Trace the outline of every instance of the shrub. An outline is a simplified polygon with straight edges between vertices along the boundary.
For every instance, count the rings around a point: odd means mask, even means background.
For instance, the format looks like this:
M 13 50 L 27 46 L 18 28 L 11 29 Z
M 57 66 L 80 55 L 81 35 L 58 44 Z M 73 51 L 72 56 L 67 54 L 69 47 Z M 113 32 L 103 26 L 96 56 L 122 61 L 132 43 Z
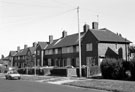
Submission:
M 100 66 L 102 75 L 104 78 L 111 79 L 123 79 L 124 75 L 124 71 L 123 67 L 122 60 L 118 59 L 118 60 L 111 58 L 113 59 L 107 58 L 103 60 Z
M 133 80 L 135 80 L 135 58 L 131 60 L 130 64 L 129 68 L 130 67 L 132 77 L 131 75 L 131 78 Z

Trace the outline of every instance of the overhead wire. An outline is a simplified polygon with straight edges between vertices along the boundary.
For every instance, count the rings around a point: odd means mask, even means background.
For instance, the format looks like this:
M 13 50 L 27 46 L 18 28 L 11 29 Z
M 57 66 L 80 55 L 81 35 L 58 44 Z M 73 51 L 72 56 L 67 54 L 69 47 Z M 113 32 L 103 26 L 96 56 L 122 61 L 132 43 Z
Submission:
M 13 1 L 11 2 L 7 1 L 9 2 L 4 1 L 0 1 L 2 3 L 9 4 L 10 5 L 16 5 L 20 7 L 21 6 L 23 6 L 27 7 L 25 6 L 30 7 L 39 7 L 43 8 L 41 7 L 50 8 L 63 8 L 59 6 L 53 6 L 49 5 L 48 7 L 48 3 L 46 6 L 45 3 L 41 3 L 44 5 L 34 4 L 28 4 L 24 3 L 14 2 Z M 0 6 L 1 7 L 4 5 Z M 5 5 L 7 6 L 9 5 Z M 14 7 L 15 7 L 16 6 L 14 6 Z
M 73 8 L 75 7 L 71 5 L 71 4 L 60 1 L 56 0 L 50 0 L 60 5 L 66 6 L 69 7 L 73 7 Z
M 29 20 L 27 17 L 28 17 L 27 15 L 25 20 L 25 18 L 23 19 L 18 20 L 20 21 L 16 20 L 18 21 L 8 23 L 8 25 L 12 25 L 21 23 L 21 21 L 24 25 L 24 21 L 26 23 L 29 21 L 39 20 L 38 21 L 40 20 L 47 19 L 47 20 L 51 18 L 55 18 L 56 17 L 61 16 L 72 11 L 76 10 L 76 8 L 72 8 L 74 9 L 69 9 L 65 11 L 61 12 L 57 14 L 53 14 L 52 16 L 43 16 L 45 15 L 37 16 L 33 16 L 34 18 L 33 20 L 32 16 L 29 16 Z

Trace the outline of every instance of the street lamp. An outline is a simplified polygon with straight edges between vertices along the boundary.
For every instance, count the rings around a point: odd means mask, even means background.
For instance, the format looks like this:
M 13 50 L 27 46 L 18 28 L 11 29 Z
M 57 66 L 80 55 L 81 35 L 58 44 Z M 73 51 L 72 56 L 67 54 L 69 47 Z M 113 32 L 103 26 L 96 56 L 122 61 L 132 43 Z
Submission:
M 79 17 L 79 9 L 80 9 L 78 5 L 77 9 L 77 13 L 78 21 L 78 32 L 79 44 L 79 74 L 80 78 L 82 75 L 81 62 L 81 43 L 80 34 L 80 30 Z

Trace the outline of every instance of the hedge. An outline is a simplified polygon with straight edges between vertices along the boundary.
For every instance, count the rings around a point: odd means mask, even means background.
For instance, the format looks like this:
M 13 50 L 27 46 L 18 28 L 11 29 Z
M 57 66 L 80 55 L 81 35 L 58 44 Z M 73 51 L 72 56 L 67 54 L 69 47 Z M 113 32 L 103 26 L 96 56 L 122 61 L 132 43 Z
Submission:
M 135 60 L 127 61 L 123 61 L 125 60 L 119 59 L 107 58 L 103 60 L 100 66 L 101 70 L 101 71 L 103 78 L 112 79 L 117 79 L 122 80 L 120 79 L 125 80 L 135 80 Z

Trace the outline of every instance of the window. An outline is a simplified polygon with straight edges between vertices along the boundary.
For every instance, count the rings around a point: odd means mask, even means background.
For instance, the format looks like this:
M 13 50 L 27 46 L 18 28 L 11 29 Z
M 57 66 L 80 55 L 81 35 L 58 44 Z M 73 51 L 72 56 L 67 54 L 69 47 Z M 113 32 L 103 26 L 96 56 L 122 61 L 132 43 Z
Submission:
M 37 66 L 41 65 L 40 64 L 40 59 L 37 59 Z
M 51 66 L 51 59 L 48 59 L 48 66 Z
M 53 54 L 53 50 L 51 48 L 50 50 L 46 50 L 45 53 L 45 55 L 49 55 Z
M 86 61 L 88 66 L 94 66 L 95 64 L 95 58 L 91 57 L 86 57 Z
M 62 53 L 67 53 L 67 48 L 65 47 L 62 48 Z
M 37 51 L 37 55 L 40 55 L 40 51 L 38 49 Z
M 62 53 L 73 53 L 73 46 L 69 46 L 71 47 L 63 47 L 62 49 Z
M 48 54 L 50 55 L 53 54 L 53 50 L 51 49 L 50 49 Z
M 45 50 L 45 55 L 48 55 L 49 51 L 48 53 L 48 50 Z
M 76 61 L 76 67 L 79 67 L 79 58 L 77 56 Z
M 58 49 L 55 49 L 54 52 L 54 54 L 58 54 Z
M 67 49 L 67 53 L 73 53 L 73 46 L 69 47 Z
M 76 46 L 76 52 L 79 52 L 79 46 Z
M 20 60 L 20 57 L 18 57 L 18 60 Z
M 88 43 L 87 45 L 86 43 L 86 51 L 92 51 L 93 47 L 92 49 L 92 43 Z
M 67 58 L 67 67 L 69 65 L 70 67 L 71 63 L 71 58 Z

